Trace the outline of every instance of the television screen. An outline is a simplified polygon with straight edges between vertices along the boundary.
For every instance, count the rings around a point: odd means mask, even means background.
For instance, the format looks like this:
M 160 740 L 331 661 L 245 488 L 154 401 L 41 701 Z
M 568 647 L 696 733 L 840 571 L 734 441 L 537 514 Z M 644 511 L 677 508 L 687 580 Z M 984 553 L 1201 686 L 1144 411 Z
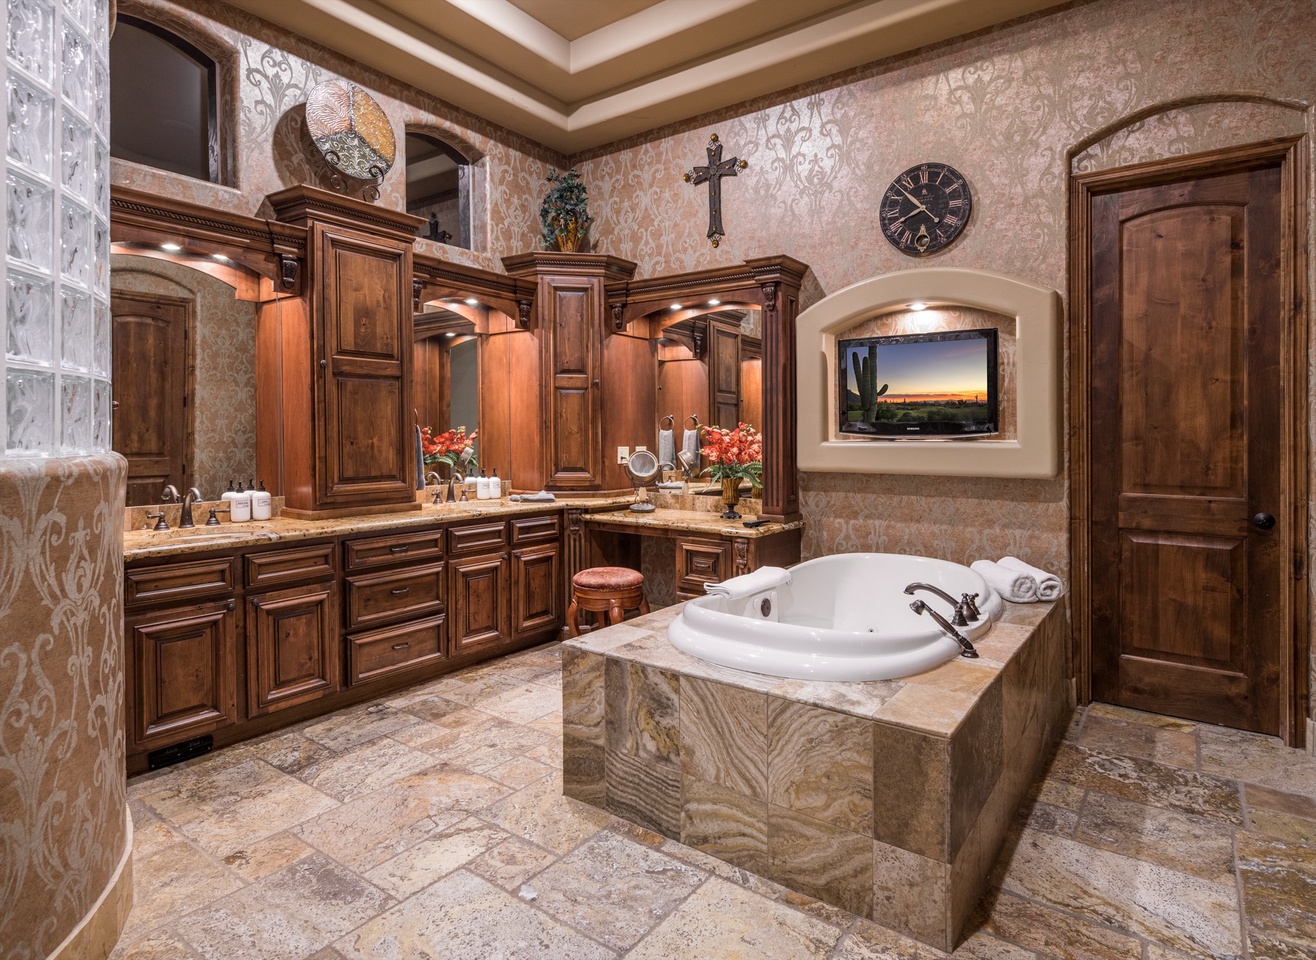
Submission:
M 997 433 L 997 331 L 991 328 L 896 336 L 837 340 L 839 432 L 846 435 L 877 437 L 961 436 Z

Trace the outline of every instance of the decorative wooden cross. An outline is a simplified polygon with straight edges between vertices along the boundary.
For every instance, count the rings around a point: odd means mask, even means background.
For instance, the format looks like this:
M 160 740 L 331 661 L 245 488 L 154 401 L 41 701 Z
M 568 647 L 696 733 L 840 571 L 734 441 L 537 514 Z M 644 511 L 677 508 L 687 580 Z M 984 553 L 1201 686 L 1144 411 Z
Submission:
M 706 148 L 708 162 L 706 166 L 695 166 L 692 171 L 684 174 L 683 179 L 687 182 L 697 185 L 705 182 L 709 183 L 709 225 L 707 235 L 713 247 L 719 247 L 720 238 L 724 235 L 721 214 L 721 191 L 720 182 L 722 177 L 736 176 L 739 170 L 747 169 L 748 162 L 734 157 L 728 160 L 722 160 L 723 145 L 719 141 L 717 134 L 713 132 L 710 136 L 710 143 Z

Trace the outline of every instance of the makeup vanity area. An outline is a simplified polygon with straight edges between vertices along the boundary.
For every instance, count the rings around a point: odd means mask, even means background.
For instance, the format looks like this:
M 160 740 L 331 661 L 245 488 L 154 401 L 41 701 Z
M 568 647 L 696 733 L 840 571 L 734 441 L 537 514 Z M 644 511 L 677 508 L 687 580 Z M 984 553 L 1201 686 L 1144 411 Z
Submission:
M 700 594 L 704 583 L 799 560 L 801 532 L 796 468 L 794 323 L 805 265 L 784 256 L 673 276 L 635 279 L 635 264 L 606 255 L 535 252 L 504 258 L 501 274 L 414 251 L 418 218 L 310 187 L 295 187 L 267 197 L 273 219 L 250 218 L 116 187 L 110 204 L 113 250 L 187 265 L 224 281 L 254 309 L 254 476 L 261 477 L 281 508 L 273 520 L 206 527 L 207 502 L 195 506 L 197 528 L 177 530 L 178 507 L 164 508 L 173 530 L 155 532 L 133 511 L 124 543 L 129 772 L 140 772 L 559 636 L 575 571 L 601 564 L 660 567 L 664 603 Z M 715 495 L 656 496 L 657 510 L 642 515 L 625 509 L 635 498 L 618 449 L 655 448 L 660 417 L 694 414 L 705 424 L 752 417 L 765 436 L 762 500 L 741 505 L 746 515 L 768 521 L 755 529 L 720 517 L 715 485 L 690 484 Z M 552 502 L 475 501 L 437 504 L 416 486 L 416 425 L 455 426 L 470 409 L 478 416 L 480 466 L 504 478 L 504 495 L 550 491 Z M 148 475 L 129 478 L 141 494 L 169 480 Z

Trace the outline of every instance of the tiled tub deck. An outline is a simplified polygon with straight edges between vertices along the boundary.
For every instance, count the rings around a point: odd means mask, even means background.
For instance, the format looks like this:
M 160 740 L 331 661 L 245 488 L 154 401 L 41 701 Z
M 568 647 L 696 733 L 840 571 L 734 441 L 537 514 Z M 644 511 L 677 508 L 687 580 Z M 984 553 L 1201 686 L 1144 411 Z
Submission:
M 1072 710 L 1065 668 L 1067 628 L 1062 604 L 1007 605 L 1005 615 L 980 643 L 978 661 L 960 659 L 904 680 L 850 683 L 783 680 L 717 666 L 682 653 L 668 642 L 665 629 L 680 610 L 674 606 L 563 644 L 563 781 L 567 794 L 731 863 L 942 949 L 952 949 L 1000 850 L 1015 812 Z

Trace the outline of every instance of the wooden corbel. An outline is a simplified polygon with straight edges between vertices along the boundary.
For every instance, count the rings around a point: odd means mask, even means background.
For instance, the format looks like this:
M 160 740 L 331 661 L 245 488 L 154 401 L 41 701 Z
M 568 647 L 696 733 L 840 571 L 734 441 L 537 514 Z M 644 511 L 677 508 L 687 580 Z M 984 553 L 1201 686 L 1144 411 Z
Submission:
M 528 299 L 517 299 L 518 314 L 517 323 L 519 328 L 525 330 L 530 328 L 530 319 L 533 302 Z
M 423 284 L 422 280 L 413 278 L 413 313 L 419 313 L 420 309 Z
M 624 331 L 626 324 L 624 319 L 625 305 L 624 301 L 619 303 L 615 303 L 611 306 L 613 330 L 616 332 L 620 332 Z
M 300 278 L 300 263 L 297 258 L 288 254 L 279 254 L 280 274 L 280 282 L 283 289 L 289 291 L 296 289 Z

